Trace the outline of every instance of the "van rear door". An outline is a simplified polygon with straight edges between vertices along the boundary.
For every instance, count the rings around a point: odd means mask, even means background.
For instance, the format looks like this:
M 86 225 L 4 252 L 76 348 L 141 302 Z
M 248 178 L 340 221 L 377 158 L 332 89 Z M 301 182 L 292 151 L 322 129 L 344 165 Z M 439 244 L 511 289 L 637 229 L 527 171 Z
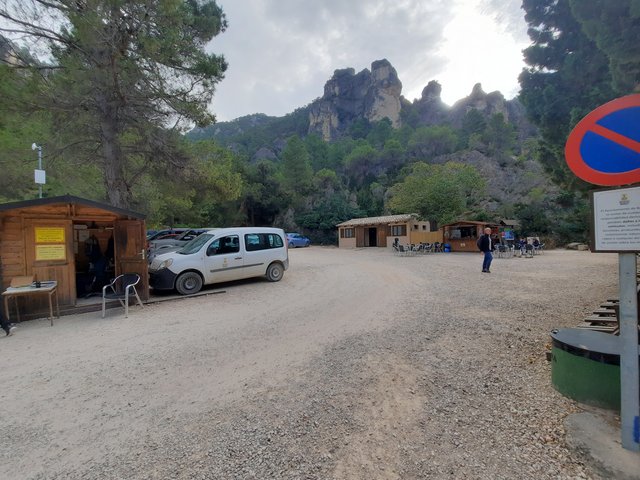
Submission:
M 244 242 L 246 251 L 244 257 L 244 268 L 247 277 L 251 277 L 264 275 L 269 264 L 275 260 L 285 261 L 287 254 L 284 237 L 274 232 L 261 232 L 259 233 L 250 233 L 244 234 Z

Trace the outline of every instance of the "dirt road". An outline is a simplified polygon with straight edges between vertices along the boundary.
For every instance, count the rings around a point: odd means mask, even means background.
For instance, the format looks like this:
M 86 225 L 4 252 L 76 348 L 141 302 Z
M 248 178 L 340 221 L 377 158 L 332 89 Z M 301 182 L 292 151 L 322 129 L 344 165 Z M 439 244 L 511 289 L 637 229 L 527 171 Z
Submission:
M 15 336 L 0 339 L 3 367 L 0 373 L 1 430 L 0 478 L 15 479 L 228 479 L 303 478 L 313 479 L 504 478 L 599 478 L 564 444 L 563 418 L 578 407 L 552 390 L 545 349 L 551 329 L 575 325 L 604 299 L 617 293 L 616 255 L 554 250 L 531 259 L 495 259 L 491 274 L 482 274 L 480 254 L 435 254 L 418 257 L 397 257 L 383 249 L 342 250 L 314 247 L 290 251 L 291 266 L 280 283 L 255 280 L 215 286 L 223 293 L 131 308 L 128 320 L 120 309 L 109 310 L 106 320 L 97 313 L 63 317 L 51 328 L 45 319 L 22 323 Z

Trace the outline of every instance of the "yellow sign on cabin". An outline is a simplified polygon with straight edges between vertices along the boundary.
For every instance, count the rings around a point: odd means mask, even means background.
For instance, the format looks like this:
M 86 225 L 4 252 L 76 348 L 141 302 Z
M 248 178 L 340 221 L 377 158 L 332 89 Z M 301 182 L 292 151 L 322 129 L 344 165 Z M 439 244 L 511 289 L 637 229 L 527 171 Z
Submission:
M 36 245 L 36 261 L 66 260 L 66 245 L 62 244 L 57 245 Z
M 35 227 L 35 242 L 39 244 L 42 243 L 65 243 L 65 231 L 64 227 Z

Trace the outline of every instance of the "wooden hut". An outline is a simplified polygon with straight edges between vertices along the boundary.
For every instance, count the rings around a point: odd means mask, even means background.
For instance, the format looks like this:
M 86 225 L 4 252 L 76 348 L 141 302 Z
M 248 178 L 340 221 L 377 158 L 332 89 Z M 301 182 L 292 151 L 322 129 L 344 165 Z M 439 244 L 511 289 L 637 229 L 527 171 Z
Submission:
M 337 224 L 339 245 L 340 248 L 381 247 L 391 248 L 392 244 L 397 237 L 400 244 L 417 244 L 421 242 L 432 242 L 442 241 L 440 230 L 432 231 L 430 222 L 419 220 L 417 214 L 400 214 L 375 217 L 357 218 Z
M 476 243 L 477 239 L 483 234 L 485 228 L 488 227 L 492 229 L 492 234 L 497 241 L 499 241 L 498 233 L 500 226 L 492 222 L 466 221 L 459 221 L 442 226 L 444 243 L 448 243 L 451 247 L 451 251 L 456 252 L 477 252 L 478 250 Z
M 101 284 L 121 273 L 138 273 L 142 280 L 138 291 L 145 300 L 149 297 L 147 262 L 145 257 L 146 233 L 144 215 L 101 203 L 67 195 L 4 204 L 0 205 L 0 279 L 3 292 L 9 286 L 13 277 L 32 276 L 41 281 L 54 280 L 58 283 L 57 293 L 60 306 L 72 306 L 78 304 L 78 300 L 93 296 L 101 299 L 100 289 Z M 22 313 L 32 317 L 46 310 L 46 305 L 35 298 L 27 304 L 20 306 Z

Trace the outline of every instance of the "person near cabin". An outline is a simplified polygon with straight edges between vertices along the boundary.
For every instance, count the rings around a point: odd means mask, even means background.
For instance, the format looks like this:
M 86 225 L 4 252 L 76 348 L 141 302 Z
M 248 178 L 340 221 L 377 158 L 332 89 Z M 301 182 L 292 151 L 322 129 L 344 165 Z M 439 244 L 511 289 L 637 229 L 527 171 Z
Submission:
M 0 309 L 0 327 L 6 332 L 6 336 L 11 336 L 16 328 L 14 325 L 6 321 L 3 314 L 1 307 Z
M 478 242 L 478 246 L 480 250 L 484 254 L 482 267 L 482 273 L 490 273 L 490 267 L 493 257 L 492 253 L 493 247 L 493 241 L 491 237 L 491 228 L 487 226 L 484 230 L 484 234 L 479 238 Z

